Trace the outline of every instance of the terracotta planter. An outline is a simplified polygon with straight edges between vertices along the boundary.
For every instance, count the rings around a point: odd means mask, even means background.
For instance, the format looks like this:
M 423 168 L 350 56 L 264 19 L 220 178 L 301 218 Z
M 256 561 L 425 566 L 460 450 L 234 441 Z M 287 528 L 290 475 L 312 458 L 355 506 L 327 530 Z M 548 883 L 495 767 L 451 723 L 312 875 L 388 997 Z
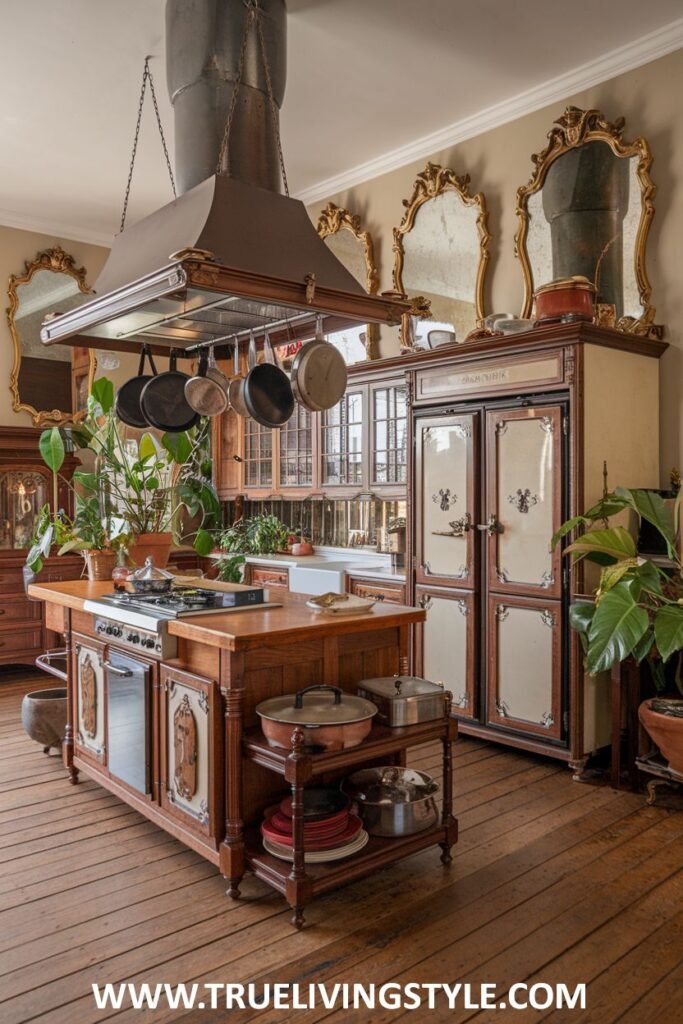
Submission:
M 148 533 L 136 536 L 133 542 L 128 549 L 129 558 L 135 565 L 140 566 L 144 565 L 146 558 L 151 557 L 156 568 L 163 568 L 167 565 L 172 545 L 172 532 Z
M 24 696 L 21 709 L 22 726 L 29 737 L 42 745 L 46 754 L 50 747 L 61 747 L 67 719 L 67 692 L 65 688 L 56 688 L 30 692 Z
M 87 573 L 89 581 L 98 581 L 111 580 L 113 571 L 116 564 L 116 554 L 112 551 L 106 550 L 102 551 L 92 550 L 82 552 L 86 565 Z
M 678 772 L 683 773 L 683 700 L 676 699 L 664 700 L 655 698 L 644 701 L 639 708 L 639 718 L 641 723 L 666 760 L 671 768 Z M 676 706 L 680 714 L 680 717 L 663 713 L 652 708 L 651 704 L 663 706 Z

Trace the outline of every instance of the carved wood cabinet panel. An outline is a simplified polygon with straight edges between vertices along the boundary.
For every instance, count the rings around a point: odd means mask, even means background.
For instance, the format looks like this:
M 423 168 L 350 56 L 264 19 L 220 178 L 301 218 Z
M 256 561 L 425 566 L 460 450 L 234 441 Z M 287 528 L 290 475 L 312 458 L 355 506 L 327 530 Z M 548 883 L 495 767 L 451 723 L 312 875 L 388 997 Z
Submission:
M 161 666 L 160 698 L 160 801 L 163 808 L 190 829 L 208 836 L 216 836 L 219 825 L 217 807 L 219 756 L 220 703 L 217 683 L 176 668 L 171 664 Z
M 106 687 L 104 663 L 104 646 L 89 638 L 75 636 L 73 650 L 74 674 L 76 682 L 76 713 L 75 744 L 79 753 L 96 760 L 101 764 L 106 763 Z

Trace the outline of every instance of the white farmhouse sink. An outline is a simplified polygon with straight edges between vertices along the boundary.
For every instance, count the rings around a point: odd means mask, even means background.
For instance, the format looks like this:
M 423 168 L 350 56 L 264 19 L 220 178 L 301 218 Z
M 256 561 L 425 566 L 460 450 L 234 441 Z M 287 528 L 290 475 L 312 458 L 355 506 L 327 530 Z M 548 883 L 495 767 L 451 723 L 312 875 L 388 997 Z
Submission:
M 358 567 L 347 561 L 328 561 L 324 565 L 314 566 L 292 565 L 289 569 L 289 589 L 293 592 L 308 594 L 315 596 L 330 592 L 343 593 L 346 589 L 345 576 L 353 568 L 358 572 Z M 379 571 L 381 566 L 365 566 L 366 571 Z

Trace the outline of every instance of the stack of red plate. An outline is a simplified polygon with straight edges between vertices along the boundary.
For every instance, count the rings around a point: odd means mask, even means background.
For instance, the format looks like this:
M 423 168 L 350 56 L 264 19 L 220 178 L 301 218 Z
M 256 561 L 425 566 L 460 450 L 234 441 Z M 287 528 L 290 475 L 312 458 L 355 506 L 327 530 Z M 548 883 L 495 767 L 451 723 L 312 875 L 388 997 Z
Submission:
M 348 805 L 329 814 L 304 815 L 304 847 L 307 861 L 311 862 L 333 860 L 348 856 L 366 844 L 367 838 L 360 819 Z M 286 798 L 280 805 L 269 809 L 261 828 L 265 848 L 274 855 L 291 861 L 293 846 L 293 827 L 291 798 Z

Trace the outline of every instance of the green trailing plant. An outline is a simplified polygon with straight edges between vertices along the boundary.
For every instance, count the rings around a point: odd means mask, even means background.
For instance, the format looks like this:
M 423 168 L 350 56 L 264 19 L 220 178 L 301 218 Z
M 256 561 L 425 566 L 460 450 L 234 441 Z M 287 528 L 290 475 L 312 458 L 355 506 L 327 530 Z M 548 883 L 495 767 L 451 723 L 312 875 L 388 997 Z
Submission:
M 676 541 L 679 529 L 681 495 L 677 496 L 673 509 L 656 492 L 617 488 L 584 514 L 565 521 L 552 539 L 553 548 L 574 531 L 579 531 L 573 542 L 566 547 L 564 554 L 575 562 L 584 559 L 600 566 L 600 576 L 594 602 L 576 602 L 570 609 L 570 625 L 580 634 L 588 672 L 593 674 L 605 671 L 628 657 L 649 664 L 658 690 L 666 687 L 665 665 L 674 660 L 676 685 L 683 693 L 683 568 Z M 612 518 L 625 512 L 635 513 L 639 520 L 645 520 L 655 528 L 664 540 L 671 567 L 665 570 L 650 559 L 638 555 L 633 535 L 622 525 L 612 523 Z
M 219 538 L 218 545 L 222 551 L 256 555 L 276 553 L 287 549 L 288 540 L 291 530 L 277 516 L 270 514 L 260 514 L 248 519 L 241 519 L 229 527 L 223 530 Z
M 134 535 L 171 531 L 177 540 L 193 540 L 195 548 L 202 555 L 209 553 L 213 545 L 211 530 L 220 513 L 220 502 L 210 480 L 209 425 L 204 421 L 190 431 L 177 434 L 164 434 L 159 438 L 145 432 L 138 441 L 122 437 L 114 409 L 114 390 L 112 382 L 104 377 L 94 382 L 85 419 L 72 429 L 73 442 L 85 455 L 88 466 L 75 472 L 71 480 L 59 477 L 74 494 L 75 514 L 71 521 L 62 512 L 55 517 L 45 505 L 37 518 L 34 540 L 26 564 L 37 573 L 52 544 L 61 543 L 60 554 L 70 550 L 102 550 L 121 546 Z M 57 427 L 41 433 L 39 447 L 43 460 L 57 477 L 66 455 L 63 435 Z M 190 537 L 181 535 L 185 514 L 196 522 Z

